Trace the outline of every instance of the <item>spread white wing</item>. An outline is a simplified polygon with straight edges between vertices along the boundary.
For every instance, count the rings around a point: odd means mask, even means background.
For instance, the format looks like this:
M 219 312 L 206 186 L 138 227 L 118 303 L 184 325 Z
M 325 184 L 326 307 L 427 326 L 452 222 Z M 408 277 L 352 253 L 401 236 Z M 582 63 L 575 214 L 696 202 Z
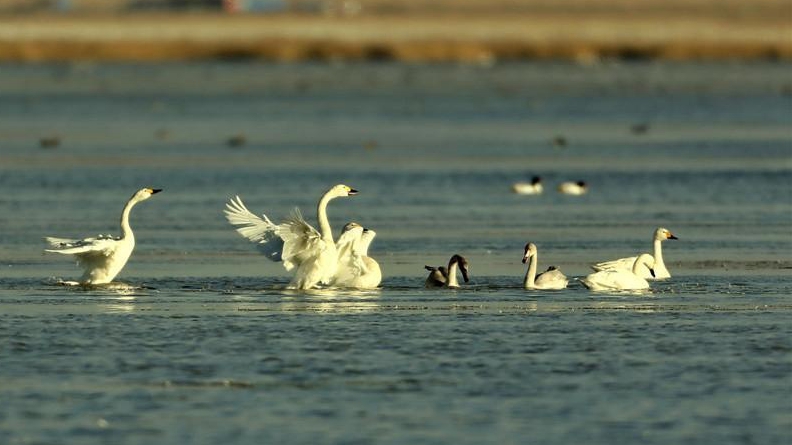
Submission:
M 78 240 L 50 237 L 45 238 L 46 242 L 50 245 L 50 249 L 45 250 L 50 252 L 80 256 L 100 255 L 109 256 L 115 249 L 118 239 L 108 235 L 100 235 L 94 238 L 89 238 Z
M 100 235 L 94 238 L 89 238 L 78 240 L 50 237 L 44 238 L 51 248 L 44 251 L 48 252 L 72 255 L 77 259 L 77 264 L 84 268 L 91 268 L 99 266 L 105 263 L 109 257 L 113 255 L 119 245 L 119 240 L 109 235 Z
M 238 195 L 227 203 L 224 212 L 227 219 L 231 224 L 237 226 L 235 230 L 244 237 L 257 244 L 257 247 L 270 259 L 277 262 L 282 260 L 282 254 L 284 247 L 284 240 L 276 233 L 277 225 L 273 223 L 265 214 L 259 217 L 248 210 Z

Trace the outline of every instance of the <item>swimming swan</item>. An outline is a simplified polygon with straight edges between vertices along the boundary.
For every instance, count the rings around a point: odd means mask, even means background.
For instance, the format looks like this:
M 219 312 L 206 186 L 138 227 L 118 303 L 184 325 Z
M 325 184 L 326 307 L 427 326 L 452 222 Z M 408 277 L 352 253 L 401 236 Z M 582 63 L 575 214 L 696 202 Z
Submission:
M 149 199 L 154 194 L 159 193 L 161 189 L 144 188 L 136 192 L 128 201 L 123 209 L 121 216 L 121 236 L 99 235 L 94 238 L 88 238 L 80 240 L 46 237 L 45 239 L 51 248 L 44 251 L 75 256 L 79 266 L 85 270 L 80 280 L 80 284 L 87 285 L 96 285 L 110 283 L 124 267 L 134 249 L 135 243 L 135 238 L 129 223 L 130 210 L 139 202 Z
M 322 196 L 317 205 L 317 218 L 319 225 L 319 232 L 306 222 L 298 209 L 294 210 L 289 218 L 280 224 L 274 224 L 266 215 L 262 215 L 263 219 L 249 211 L 238 196 L 229 201 L 224 212 L 227 219 L 242 236 L 256 243 L 268 258 L 274 261 L 282 261 L 286 271 L 296 270 L 289 287 L 299 289 L 310 289 L 319 284 L 329 284 L 335 275 L 338 267 L 338 254 L 327 215 L 327 205 L 334 198 L 353 196 L 359 192 L 346 185 L 340 184 L 332 187 Z
M 339 261 L 339 268 L 332 284 L 337 287 L 345 287 L 361 289 L 374 289 L 380 284 L 382 276 L 380 267 L 376 260 L 368 256 L 368 249 L 376 234 L 374 230 L 363 228 L 358 223 L 351 222 L 346 225 L 338 241 Z
M 654 264 L 654 276 L 650 275 L 648 270 L 644 269 L 640 269 L 640 276 L 646 279 L 663 279 L 670 278 L 671 276 L 664 263 L 661 244 L 665 239 L 677 240 L 678 238 L 667 229 L 660 227 L 655 230 L 653 238 L 654 256 L 653 254 Z M 621 269 L 630 270 L 634 263 L 637 257 L 634 256 L 605 262 L 597 263 L 591 267 L 596 271 L 615 269 Z
M 582 195 L 587 193 L 588 189 L 587 184 L 583 181 L 571 182 L 573 181 L 568 181 L 560 184 L 557 189 L 560 193 L 570 195 Z
M 531 243 L 527 243 L 525 247 L 523 259 L 522 260 L 523 264 L 530 262 L 529 266 L 524 278 L 524 287 L 527 289 L 565 289 L 568 284 L 568 278 L 557 268 L 553 266 L 549 267 L 546 272 L 536 275 L 536 271 L 538 266 L 538 257 L 536 244 Z
M 425 279 L 425 288 L 440 287 L 444 286 L 447 280 L 448 273 L 448 269 L 444 266 L 435 267 L 426 265 L 425 269 L 430 272 L 429 276 Z
M 450 258 L 447 269 L 442 266 L 436 268 L 431 266 L 425 266 L 426 270 L 431 271 L 425 282 L 425 287 L 429 288 L 436 287 L 458 288 L 459 284 L 457 278 L 457 270 L 461 271 L 465 283 L 469 282 L 469 278 L 468 274 L 469 266 L 468 261 L 460 255 L 456 254 Z
M 540 176 L 533 176 L 531 183 L 525 182 L 517 182 L 512 185 L 512 191 L 517 194 L 530 195 L 535 195 L 543 193 L 543 187 Z
M 649 289 L 649 282 L 641 276 L 643 269 L 648 269 L 650 274 L 654 273 L 652 268 L 654 261 L 651 255 L 647 254 L 642 254 L 636 258 L 631 270 L 623 269 L 614 269 L 595 272 L 580 280 L 588 289 L 596 291 L 603 290 L 636 290 Z

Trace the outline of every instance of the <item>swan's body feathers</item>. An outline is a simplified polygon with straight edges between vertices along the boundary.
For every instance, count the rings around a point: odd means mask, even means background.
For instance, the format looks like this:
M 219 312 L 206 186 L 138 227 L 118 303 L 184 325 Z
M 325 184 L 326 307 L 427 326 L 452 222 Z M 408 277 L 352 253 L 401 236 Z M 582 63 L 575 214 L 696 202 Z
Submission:
M 632 257 L 627 257 L 609 261 L 597 263 L 591 266 L 592 269 L 596 271 L 608 270 L 619 269 L 625 269 L 630 270 L 632 266 L 637 258 L 637 255 Z
M 649 285 L 646 279 L 637 275 L 630 270 L 622 269 L 612 269 L 596 272 L 580 279 L 580 280 L 588 289 L 597 291 L 618 290 L 637 290 L 648 289 Z
M 565 289 L 568 284 L 568 277 L 562 273 L 560 269 L 555 266 L 549 266 L 547 271 L 537 275 L 535 279 L 534 286 L 539 289 Z
M 596 291 L 625 290 L 643 290 L 649 288 L 649 283 L 642 275 L 644 269 L 648 271 L 650 276 L 654 276 L 654 268 L 655 261 L 651 254 L 642 254 L 636 258 L 631 269 L 612 269 L 599 271 L 580 279 L 581 283 L 589 289 Z
M 281 254 L 282 260 L 287 271 L 291 270 L 295 267 L 328 250 L 328 245 L 322 238 L 320 233 L 303 219 L 302 215 L 298 208 L 295 208 L 290 216 L 282 223 L 276 226 L 274 233 L 282 240 L 283 246 Z

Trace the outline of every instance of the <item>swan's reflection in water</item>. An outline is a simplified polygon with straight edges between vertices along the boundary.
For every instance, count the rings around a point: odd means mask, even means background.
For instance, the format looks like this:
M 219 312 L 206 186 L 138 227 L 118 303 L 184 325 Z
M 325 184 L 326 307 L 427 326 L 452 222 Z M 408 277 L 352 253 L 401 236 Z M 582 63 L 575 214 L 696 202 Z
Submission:
M 118 282 L 114 282 L 106 284 L 90 286 L 90 290 L 100 291 L 103 294 L 101 298 L 103 302 L 110 302 L 102 305 L 106 312 L 111 313 L 128 313 L 139 309 L 137 300 L 139 296 L 146 295 L 140 292 L 146 288 L 139 286 Z
M 381 308 L 379 300 L 381 295 L 380 289 L 365 290 L 330 288 L 325 289 L 297 290 L 284 288 L 277 290 L 276 295 L 280 297 L 278 301 L 269 303 L 253 302 L 240 306 L 239 310 L 250 311 L 260 310 L 267 311 L 302 312 L 330 313 L 334 314 L 375 312 Z
M 102 307 L 106 313 L 127 313 L 135 311 L 136 307 L 135 303 L 136 297 L 131 295 L 120 295 L 117 297 L 109 297 L 105 300 L 110 302 L 102 305 Z
M 93 289 L 104 291 L 110 294 L 116 294 L 122 296 L 132 296 L 144 289 L 143 287 L 126 284 L 124 283 L 115 282 L 110 284 L 98 285 L 92 286 Z

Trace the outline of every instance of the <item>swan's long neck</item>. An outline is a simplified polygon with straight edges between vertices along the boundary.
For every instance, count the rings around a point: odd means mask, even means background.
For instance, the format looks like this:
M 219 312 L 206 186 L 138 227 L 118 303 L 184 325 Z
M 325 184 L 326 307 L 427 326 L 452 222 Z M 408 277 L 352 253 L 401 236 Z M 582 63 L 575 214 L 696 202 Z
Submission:
M 457 279 L 457 274 L 458 264 L 456 260 L 449 263 L 448 270 L 448 277 L 446 283 L 447 287 L 459 287 Z
M 320 199 L 317 208 L 317 217 L 319 225 L 321 235 L 324 240 L 333 243 L 333 236 L 332 231 L 327 215 L 327 206 L 330 200 L 331 200 L 335 197 L 330 195 L 326 194 Z
M 660 269 L 665 269 L 665 267 L 662 255 L 662 240 L 655 239 L 653 243 L 653 248 L 654 246 L 653 253 L 655 263 L 653 267 Z
M 537 254 L 534 253 L 529 259 L 529 266 L 524 279 L 524 287 L 530 287 L 534 286 L 535 282 L 536 273 L 538 260 Z
M 129 219 L 130 213 L 132 208 L 138 201 L 133 198 L 127 202 L 122 212 L 120 224 L 121 226 L 121 238 L 125 239 L 129 238 L 134 239 L 134 236 L 131 227 L 129 223 Z

